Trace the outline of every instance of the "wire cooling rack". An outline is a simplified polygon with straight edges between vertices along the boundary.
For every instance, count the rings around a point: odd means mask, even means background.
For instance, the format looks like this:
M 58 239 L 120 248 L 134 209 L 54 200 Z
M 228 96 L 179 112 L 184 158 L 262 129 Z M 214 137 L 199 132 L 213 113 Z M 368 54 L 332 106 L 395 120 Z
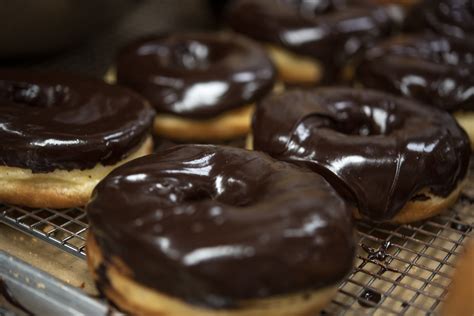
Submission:
M 50 243 L 68 252 L 83 258 L 86 256 L 85 249 L 85 239 L 88 226 L 87 218 L 84 209 L 80 208 L 75 208 L 59 210 L 46 208 L 42 209 L 32 209 L 21 207 L 5 205 L 0 205 L 0 221 L 14 228 Z
M 357 223 L 357 232 L 359 239 L 359 247 L 354 270 L 340 286 L 338 293 L 329 306 L 321 314 L 338 315 L 430 315 L 435 313 L 446 294 L 455 260 L 462 249 L 462 244 L 470 235 L 474 227 L 474 181 L 468 181 L 473 183 L 465 190 L 457 204 L 443 214 L 415 225 L 404 225 L 398 226 L 369 223 L 361 221 Z M 88 227 L 87 216 L 82 208 L 75 208 L 59 210 L 49 209 L 30 209 L 7 205 L 0 205 L 0 221 L 12 227 L 50 243 L 81 258 L 85 258 L 85 239 Z

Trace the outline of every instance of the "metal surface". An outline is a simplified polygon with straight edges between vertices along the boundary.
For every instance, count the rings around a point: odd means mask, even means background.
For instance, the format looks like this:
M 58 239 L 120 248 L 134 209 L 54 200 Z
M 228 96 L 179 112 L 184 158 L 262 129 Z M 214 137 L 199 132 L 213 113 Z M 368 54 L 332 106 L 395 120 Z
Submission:
M 429 314 L 435 312 L 446 294 L 455 260 L 465 239 L 470 235 L 474 224 L 474 208 L 472 199 L 468 188 L 455 206 L 441 215 L 416 225 L 386 225 L 363 222 L 358 222 L 357 229 L 359 240 L 359 249 L 354 270 L 340 286 L 338 294 L 323 313 L 343 315 L 367 314 L 371 315 L 404 314 L 408 315 Z M 45 209 L 26 209 L 15 206 L 2 205 L 0 209 L 0 220 L 8 225 L 46 241 L 80 257 L 85 258 L 85 239 L 88 227 L 86 215 L 83 209 L 79 208 L 61 210 Z M 368 289 L 374 297 L 380 296 L 379 303 L 361 298 Z
M 0 211 L 1 221 L 8 225 L 39 238 L 59 247 L 68 252 L 83 258 L 85 257 L 85 242 L 86 232 L 88 225 L 86 215 L 83 209 L 79 208 L 66 209 L 62 210 L 46 209 L 30 209 L 13 206 L 0 205 Z
M 0 279 L 3 291 L 7 291 L 11 298 L 20 303 L 23 308 L 37 315 L 105 315 L 109 313 L 109 305 L 84 295 L 79 289 L 70 286 L 53 278 L 49 275 L 1 251 L 0 252 Z M 16 310 L 6 300 L 2 302 L 2 297 L 0 297 L 0 307 L 4 305 L 8 309 L 0 308 L 0 315 L 16 315 Z M 15 314 L 14 313 L 7 310 L 14 310 Z

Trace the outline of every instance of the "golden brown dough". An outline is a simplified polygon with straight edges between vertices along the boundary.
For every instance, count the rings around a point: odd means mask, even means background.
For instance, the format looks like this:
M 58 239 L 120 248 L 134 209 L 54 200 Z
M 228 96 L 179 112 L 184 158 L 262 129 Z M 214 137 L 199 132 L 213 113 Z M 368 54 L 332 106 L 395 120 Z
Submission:
M 473 148 L 474 150 L 474 112 L 470 111 L 471 112 L 464 112 L 460 112 L 454 113 L 454 115 L 459 124 L 465 130 L 469 137 L 471 144 L 471 148 Z
M 293 53 L 283 48 L 270 45 L 268 45 L 267 50 L 271 59 L 277 67 L 279 79 L 283 82 L 289 84 L 315 85 L 321 81 L 323 74 L 323 69 L 320 63 L 315 59 Z
M 169 114 L 157 114 L 154 123 L 154 130 L 155 134 L 171 139 L 181 141 L 210 141 L 208 140 L 219 141 L 233 139 L 247 134 L 250 128 L 251 120 L 254 110 L 254 105 L 247 105 L 224 113 L 216 117 L 210 119 L 200 120 L 184 118 Z
M 32 207 L 66 208 L 86 205 L 89 199 L 93 189 L 99 181 L 115 168 L 124 163 L 131 160 L 151 153 L 153 149 L 153 142 L 151 137 L 148 137 L 142 145 L 125 159 L 112 166 L 104 166 L 100 164 L 91 169 L 65 171 L 67 170 L 56 170 L 52 172 L 42 173 L 34 173 L 28 169 L 4 166 L 0 166 L 0 201 L 4 203 L 14 204 Z
M 461 192 L 464 183 L 460 183 L 456 189 L 452 191 L 450 195 L 446 197 L 441 197 L 434 195 L 427 190 L 421 190 L 418 194 L 426 196 L 429 199 L 421 201 L 410 201 L 402 208 L 396 216 L 389 221 L 389 223 L 402 224 L 417 222 L 437 215 L 451 206 L 456 202 Z M 355 209 L 354 214 L 355 218 L 361 219 L 359 211 Z

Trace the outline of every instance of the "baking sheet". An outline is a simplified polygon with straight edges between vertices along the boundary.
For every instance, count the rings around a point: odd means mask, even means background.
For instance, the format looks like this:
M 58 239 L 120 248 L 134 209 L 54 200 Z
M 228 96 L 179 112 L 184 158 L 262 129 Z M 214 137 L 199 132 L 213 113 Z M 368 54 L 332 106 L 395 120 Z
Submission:
M 28 311 L 36 315 L 109 315 L 110 307 L 106 304 L 90 297 L 84 294 L 84 292 L 54 278 L 49 274 L 43 272 L 3 251 L 0 251 L 0 288 L 1 292 L 0 299 L 0 314 L 9 315 L 20 315 L 24 314 L 28 315 Z M 20 304 L 21 308 L 15 307 L 16 304 Z

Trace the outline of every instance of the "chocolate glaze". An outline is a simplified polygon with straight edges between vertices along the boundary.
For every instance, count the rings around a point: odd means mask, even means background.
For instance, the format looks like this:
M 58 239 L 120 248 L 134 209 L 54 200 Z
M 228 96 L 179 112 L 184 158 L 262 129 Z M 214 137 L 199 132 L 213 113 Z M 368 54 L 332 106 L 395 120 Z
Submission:
M 257 40 L 278 45 L 294 52 L 316 58 L 323 62 L 324 67 L 339 68 L 347 63 L 347 60 L 366 48 L 371 46 L 378 40 L 391 34 L 397 24 L 393 8 L 371 5 L 365 2 L 359 1 L 334 0 L 318 1 L 283 0 L 238 0 L 230 7 L 228 20 L 233 29 Z
M 431 34 L 414 35 L 394 38 L 384 42 L 368 50 L 364 55 L 363 60 L 357 68 L 355 80 L 368 87 L 414 98 L 428 105 L 432 105 L 448 111 L 467 110 L 474 110 L 474 41 L 463 40 Z
M 384 241 L 381 246 L 377 249 L 371 247 L 365 244 L 364 243 L 360 244 L 361 248 L 367 253 L 367 257 L 362 264 L 363 267 L 367 262 L 369 262 L 379 266 L 379 270 L 377 272 L 378 275 L 381 275 L 388 271 L 398 273 L 398 271 L 389 267 L 389 262 L 385 261 L 390 258 L 390 253 L 389 255 L 388 250 L 391 245 L 391 241 Z
M 135 90 L 147 98 L 158 112 L 170 113 L 181 116 L 202 119 L 214 117 L 226 111 L 248 104 L 252 103 L 266 94 L 272 89 L 275 78 L 275 70 L 273 65 L 259 45 L 238 35 L 222 33 L 174 33 L 140 40 L 129 45 L 120 51 L 117 60 L 117 82 Z
M 472 229 L 472 225 L 470 225 L 467 223 L 462 223 L 462 219 L 458 216 L 457 215 L 453 218 L 457 221 L 452 221 L 450 225 L 450 227 L 461 232 L 462 233 L 467 233 L 471 231 Z
M 362 249 L 368 254 L 367 259 L 371 260 L 375 260 L 383 262 L 387 259 L 389 255 L 387 252 L 391 245 L 391 241 L 384 241 L 382 245 L 377 249 L 375 249 L 364 244 L 361 244 Z
M 378 221 L 390 220 L 415 195 L 424 188 L 429 188 L 434 195 L 448 196 L 466 174 L 470 156 L 470 147 L 468 137 L 450 114 L 412 101 L 376 91 L 334 87 L 311 90 L 295 90 L 267 98 L 257 106 L 253 124 L 254 148 L 268 153 L 276 158 L 306 166 L 321 174 L 348 200 L 355 204 L 363 216 Z
M 132 270 L 134 279 L 147 286 L 191 303 L 214 308 L 237 308 L 239 300 L 297 293 L 335 284 L 351 270 L 355 251 L 351 215 L 344 202 L 322 177 L 308 170 L 274 160 L 265 154 L 231 147 L 203 145 L 181 145 L 129 162 L 114 171 L 97 186 L 87 209 L 92 232 L 107 260 L 118 257 Z
M 47 72 L 35 73 L 29 70 L 0 70 L 0 165 L 30 169 L 34 172 L 48 172 L 57 169 L 89 169 L 100 163 L 107 165 L 113 164 L 125 158 L 142 143 L 148 134 L 155 113 L 141 97 L 126 89 L 109 85 L 97 79 Z
M 408 15 L 405 22 L 405 29 L 412 31 L 429 31 L 457 38 L 469 40 L 474 40 L 474 4 L 472 0 L 424 0 L 414 7 L 412 11 Z
M 382 295 L 378 292 L 374 290 L 370 289 L 365 289 L 360 295 L 358 301 L 359 304 L 364 307 L 368 308 L 373 307 L 379 303 L 381 301 Z

